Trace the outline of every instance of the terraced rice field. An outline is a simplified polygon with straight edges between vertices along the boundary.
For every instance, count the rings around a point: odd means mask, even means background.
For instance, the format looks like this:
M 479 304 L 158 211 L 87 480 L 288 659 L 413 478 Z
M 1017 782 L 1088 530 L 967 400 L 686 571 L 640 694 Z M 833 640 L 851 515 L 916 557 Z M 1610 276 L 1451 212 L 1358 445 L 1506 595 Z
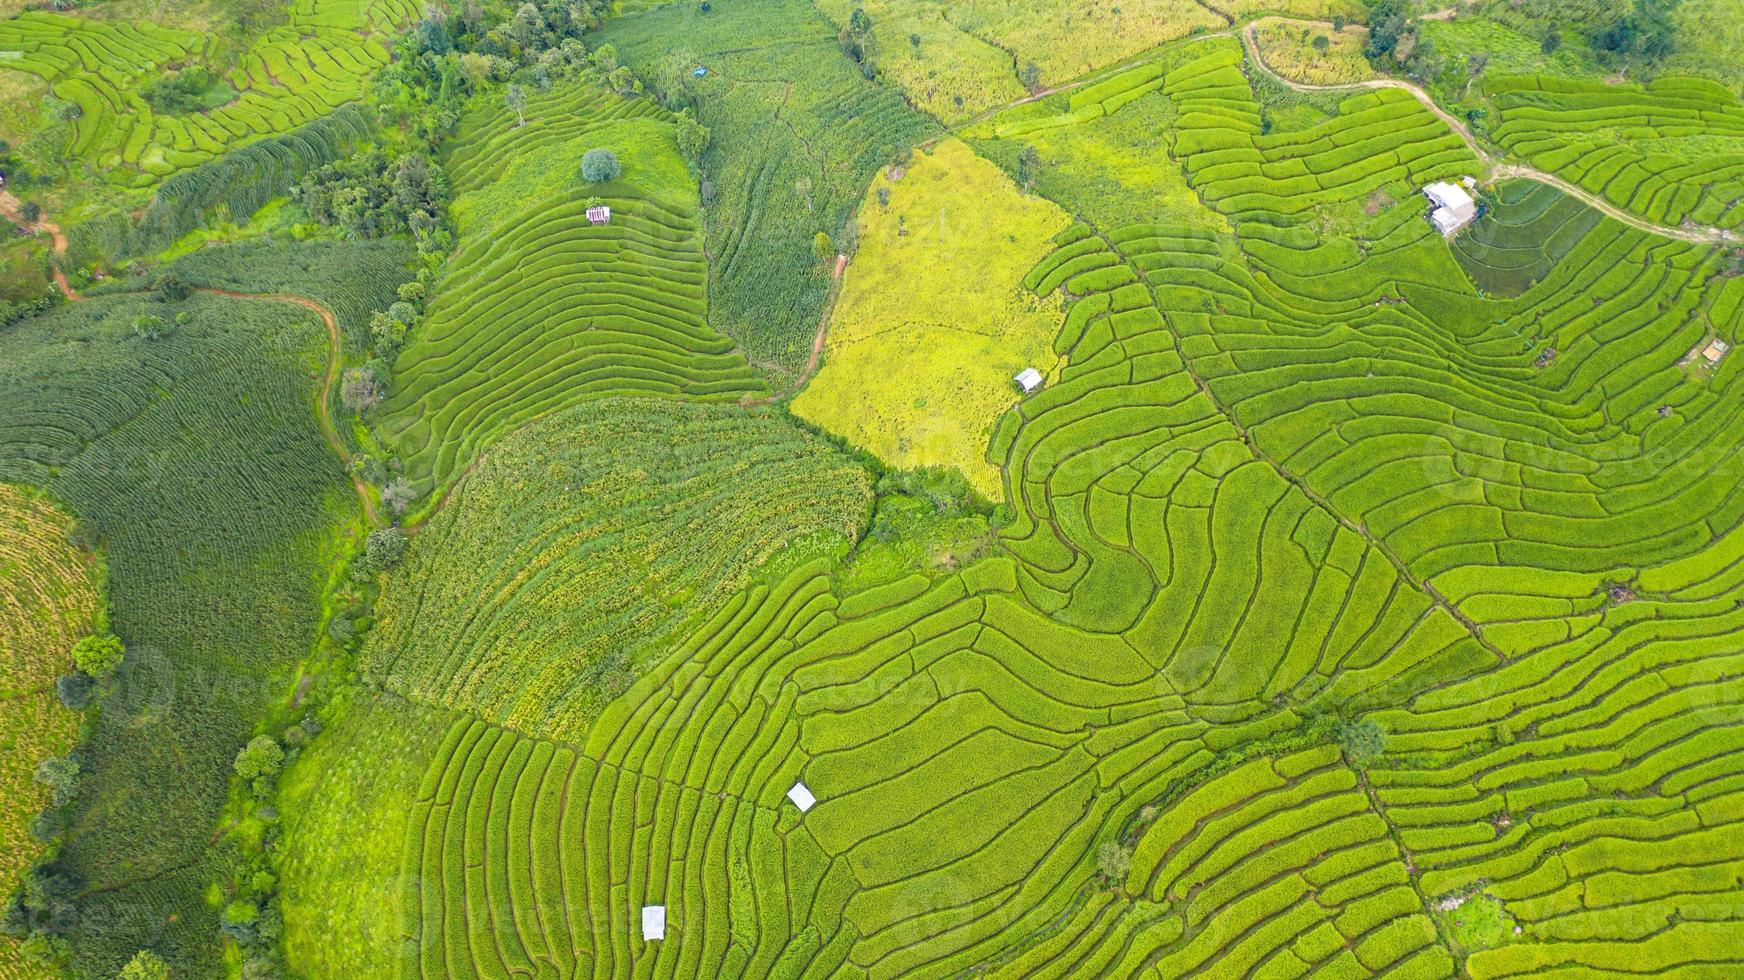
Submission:
M 422 702 L 464 709 L 510 727 L 566 739 L 581 738 L 602 708 L 681 639 L 691 620 L 711 613 L 749 583 L 752 573 L 780 549 L 796 543 L 844 544 L 858 535 L 870 504 L 867 475 L 848 457 L 774 412 L 650 399 L 611 398 L 589 401 L 526 426 L 497 445 L 460 485 L 450 503 L 421 529 L 395 585 L 386 592 L 363 661 L 364 669 L 394 689 Z
M 1350 16 L 1342 2 L 875 5 L 873 72 L 843 55 L 831 2 L 634 3 L 594 35 L 715 130 L 700 163 L 682 158 L 668 110 L 574 75 L 528 98 L 523 126 L 500 99 L 478 100 L 442 152 L 458 237 L 380 406 L 353 429 L 400 459 L 424 496 L 393 567 L 354 564 L 352 489 L 311 413 L 329 368 L 321 324 L 293 305 L 99 291 L 0 335 L 0 479 L 52 491 L 104 547 L 115 626 L 131 653 L 92 733 L 90 777 L 63 860 L 85 880 L 72 936 L 79 973 L 107 976 L 140 947 L 165 950 L 183 975 L 219 975 L 239 957 L 212 930 L 240 858 L 211 842 L 235 815 L 258 827 L 289 971 L 313 977 L 1068 977 L 1729 978 L 1744 974 L 1744 365 L 1698 352 L 1744 336 L 1738 255 L 1669 226 L 1735 223 L 1736 97 L 1681 77 L 1636 86 L 1510 75 L 1484 80 L 1501 147 L 1665 229 L 1614 219 L 1543 182 L 1484 187 L 1485 215 L 1450 242 L 1427 221 L 1420 186 L 1487 170 L 1457 128 L 1402 89 L 1281 96 L 1227 31 L 1258 15 Z M 305 294 L 335 309 L 358 361 L 362 322 L 405 278 L 406 242 L 274 241 L 203 250 L 171 268 L 205 287 Z M 362 645 L 322 666 L 319 735 L 302 726 L 270 809 L 222 807 L 237 746 L 298 702 L 326 600 L 348 602 Z M 0 485 L 0 554 L 55 555 L 21 579 L 77 633 L 83 556 L 59 545 L 70 517 Z M 902 157 L 937 128 L 886 83 L 943 119 L 1011 94 L 971 80 L 1035 57 L 1048 79 L 1133 57 L 1109 74 L 998 112 Z M 293 15 L 312 57 L 333 30 L 366 47 L 411 11 L 372 0 L 301 0 Z M 113 29 L 146 68 L 100 81 L 128 94 L 179 39 Z M 623 161 L 618 179 L 587 183 L 577 164 L 594 147 Z M 1022 397 L 1005 385 L 1020 365 L 1044 369 L 1046 385 Z M 176 327 L 148 341 L 132 325 L 149 310 Z M 836 248 L 854 256 L 825 314 Z
M 672 126 L 652 100 L 625 100 L 575 82 L 550 99 L 532 102 L 526 127 L 508 126 L 494 107 L 473 120 L 474 149 L 455 154 L 461 241 L 415 339 L 395 364 L 396 387 L 380 409 L 383 431 L 405 457 L 410 477 L 426 488 L 444 485 L 492 442 L 522 423 L 590 398 L 612 395 L 659 395 L 705 401 L 735 401 L 763 391 L 756 372 L 708 320 L 709 276 L 694 191 L 673 141 Z M 621 180 L 590 186 L 579 178 L 579 158 L 595 145 L 616 149 L 625 164 Z M 613 211 L 609 225 L 594 226 L 584 214 L 596 196 Z
M 1736 229 L 1744 224 L 1744 209 L 1737 204 L 1744 195 L 1744 105 L 1732 91 L 1714 81 L 1668 76 L 1644 85 L 1618 85 L 1541 76 L 1488 78 L 1484 87 L 1500 118 L 1492 137 L 1512 155 L 1559 176 L 1646 220 L 1669 226 L 1688 225 Z
M 1228 38 L 1204 42 L 1207 53 L 1161 78 L 1161 89 L 1181 112 L 1172 152 L 1206 202 L 1237 221 L 1299 219 L 1315 209 L 1353 200 L 1393 184 L 1414 189 L 1432 181 L 1477 173 L 1480 164 L 1461 138 L 1407 93 L 1392 88 L 1369 91 L 1343 100 L 1334 119 L 1305 130 L 1262 134 L 1259 107 L 1239 66 L 1243 57 L 1239 43 Z
M 1517 296 L 1545 277 L 1567 253 L 1598 225 L 1603 216 L 1550 186 L 1528 181 L 1516 181 L 1499 186 L 1495 207 L 1454 243 L 1453 253 L 1472 280 L 1482 291 L 1502 296 Z
M 55 96 L 80 107 L 66 153 L 121 184 L 146 188 L 175 172 L 203 163 L 258 137 L 295 129 L 365 95 L 370 74 L 388 61 L 388 33 L 415 17 L 415 6 L 407 0 L 295 0 L 287 23 L 260 36 L 227 78 L 240 95 L 231 103 L 208 112 L 183 116 L 156 114 L 138 89 L 168 66 L 199 62 L 211 47 L 211 39 L 198 33 L 150 24 L 92 20 L 69 14 L 30 11 L 0 23 L 0 50 L 22 52 L 22 57 L 0 60 L 0 70 L 25 72 L 46 80 Z
M 71 646 L 94 629 L 101 606 L 95 563 L 66 541 L 73 519 L 44 498 L 9 485 L 0 485 L 0 890 L 9 895 L 41 846 L 27 834 L 26 825 L 50 801 L 50 792 L 31 778 L 41 760 L 63 754 L 73 745 L 79 717 L 59 704 L 53 689 L 55 678 L 69 669 Z M 20 959 L 14 940 L 0 938 L 0 976 L 8 980 L 36 976 L 39 972 Z
M 705 13 L 692 4 L 672 4 L 610 21 L 597 38 L 616 47 L 624 64 L 663 82 L 676 70 L 697 95 L 698 119 L 712 130 L 713 142 L 702 163 L 710 190 L 706 218 L 710 324 L 734 340 L 777 390 L 803 374 L 831 287 L 827 267 L 813 257 L 814 238 L 820 231 L 838 243 L 875 169 L 934 130 L 936 125 L 908 105 L 897 91 L 869 80 L 841 52 L 835 28 L 805 0 L 718 4 Z M 709 69 L 704 79 L 691 79 L 691 64 Z

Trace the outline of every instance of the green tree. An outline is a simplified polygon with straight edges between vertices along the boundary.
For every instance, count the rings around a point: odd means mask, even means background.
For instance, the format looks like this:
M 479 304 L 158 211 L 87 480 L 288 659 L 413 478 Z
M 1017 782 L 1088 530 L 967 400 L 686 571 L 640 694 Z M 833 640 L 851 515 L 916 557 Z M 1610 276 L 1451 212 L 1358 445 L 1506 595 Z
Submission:
M 835 254 L 835 249 L 829 235 L 820 230 L 814 237 L 812 250 L 815 260 L 821 263 L 826 261 Z
M 1374 719 L 1364 719 L 1357 722 L 1340 721 L 1333 732 L 1347 760 L 1351 765 L 1361 768 L 1385 752 L 1385 731 Z
M 1111 885 L 1117 886 L 1124 882 L 1131 868 L 1132 850 L 1118 841 L 1105 841 L 1098 849 L 1097 857 L 1098 869 L 1106 881 Z
M 1033 146 L 1027 144 L 1019 154 L 1017 165 L 1017 179 L 1021 187 L 1026 190 L 1032 188 L 1041 175 L 1042 164 L 1039 154 Z
M 1041 82 L 1041 70 L 1037 64 L 1032 61 L 1025 64 L 1020 73 L 1020 81 L 1027 90 L 1033 92 L 1039 89 Z
M 1592 40 L 1594 47 L 1617 55 L 1639 57 L 1648 60 L 1657 60 L 1671 53 L 1675 49 L 1676 29 L 1674 13 L 1681 0 L 1635 0 L 1630 11 L 1596 34 Z
M 364 564 L 371 571 L 382 571 L 397 565 L 403 557 L 407 548 L 407 539 L 400 531 L 392 529 L 380 529 L 370 533 L 365 542 Z
M 595 148 L 587 151 L 582 159 L 581 172 L 583 179 L 589 182 L 603 182 L 617 179 L 621 173 L 621 165 L 617 157 L 611 150 L 603 148 Z
M 1330 49 L 1330 40 L 1327 35 L 1322 34 L 1313 36 L 1311 46 L 1317 53 L 1324 54 Z
M 166 962 L 155 953 L 148 950 L 141 950 L 122 968 L 117 980 L 170 980 L 171 972 Z
M 140 314 L 133 319 L 132 324 L 136 336 L 145 340 L 154 341 L 162 338 L 167 332 L 164 320 L 160 317 L 150 314 Z
M 52 806 L 62 807 L 76 795 L 82 774 L 82 769 L 78 761 L 70 756 L 59 756 L 46 759 L 39 763 L 34 772 L 34 781 L 50 789 L 52 796 Z
M 676 116 L 676 142 L 682 154 L 693 163 L 699 162 L 702 155 L 710 145 L 712 138 L 711 131 L 695 119 L 686 108 Z
M 1369 42 L 1364 52 L 1370 60 L 1377 61 L 1393 53 L 1410 28 L 1410 23 L 1404 0 L 1371 0 L 1369 16 Z
M 1541 52 L 1547 56 L 1553 55 L 1561 47 L 1562 41 L 1560 29 L 1553 24 L 1541 43 Z
M 255 737 L 238 752 L 234 762 L 234 772 L 247 782 L 274 776 L 281 770 L 284 759 L 284 751 L 279 742 L 270 736 L 264 734 Z
M 511 83 L 506 87 L 504 96 L 506 107 L 517 114 L 517 127 L 524 126 L 525 122 L 524 113 L 526 102 L 524 92 L 518 84 Z
M 99 636 L 88 636 L 78 641 L 74 646 L 71 653 L 74 664 L 83 673 L 100 680 L 112 676 L 124 661 L 125 647 L 121 640 L 112 633 Z

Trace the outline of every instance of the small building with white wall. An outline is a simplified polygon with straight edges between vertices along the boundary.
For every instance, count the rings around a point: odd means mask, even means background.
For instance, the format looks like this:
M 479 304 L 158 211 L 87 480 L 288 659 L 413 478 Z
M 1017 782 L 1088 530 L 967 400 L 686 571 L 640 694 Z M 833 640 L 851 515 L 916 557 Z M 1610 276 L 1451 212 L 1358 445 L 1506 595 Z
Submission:
M 1026 395 L 1040 388 L 1043 383 L 1043 377 L 1034 367 L 1023 369 L 1013 380 Z
M 1451 237 L 1477 217 L 1477 205 L 1470 193 L 1463 187 L 1453 183 L 1437 182 L 1426 186 L 1422 191 L 1435 206 L 1430 215 L 1431 222 L 1444 237 Z
M 786 795 L 803 814 L 808 811 L 816 804 L 816 798 L 803 781 L 796 781 Z
M 666 923 L 666 910 L 664 905 L 643 906 L 641 917 L 642 937 L 645 941 L 650 940 L 659 940 L 664 938 Z

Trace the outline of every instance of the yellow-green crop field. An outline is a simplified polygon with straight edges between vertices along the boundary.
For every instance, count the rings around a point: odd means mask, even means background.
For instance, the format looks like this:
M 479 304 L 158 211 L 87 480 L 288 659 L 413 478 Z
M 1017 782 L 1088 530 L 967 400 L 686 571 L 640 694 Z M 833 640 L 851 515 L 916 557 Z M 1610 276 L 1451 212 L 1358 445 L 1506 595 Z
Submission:
M 214 35 L 222 11 L 177 0 L 166 17 L 113 5 L 4 17 L 0 42 L 31 45 L 0 125 L 38 128 L 7 162 L 21 202 L 53 210 L 97 169 L 114 171 L 100 216 L 69 215 L 69 261 L 51 228 L 10 247 L 6 275 L 28 286 L 64 259 L 67 289 L 0 314 L 0 879 L 1 931 L 0 977 L 115 977 L 142 950 L 182 977 L 390 980 L 1142 979 L 1733 980 L 1744 976 L 1744 78 L 1725 4 L 1514 0 L 1459 5 L 1345 0 L 482 0 L 427 9 L 401 0 L 259 0 L 259 39 Z M 236 102 L 166 119 L 133 111 L 145 88 L 185 61 L 235 58 Z M 127 657 L 79 716 L 67 646 L 95 626 L 123 638 Z M 1470 190 L 1458 229 L 1431 211 L 1430 184 Z
M 41 760 L 66 753 L 78 728 L 78 715 L 60 706 L 54 691 L 55 678 L 69 670 L 71 646 L 92 630 L 101 604 L 95 570 L 87 555 L 67 542 L 73 518 L 45 499 L 0 483 L 0 889 L 10 894 L 41 847 L 26 833 L 26 824 L 49 804 L 49 790 L 33 781 L 33 771 Z M 20 959 L 15 941 L 0 938 L 0 976 L 8 980 L 49 975 Z
M 1262 57 L 1269 67 L 1287 79 L 1313 85 L 1341 85 L 1373 78 L 1375 73 L 1363 53 L 1368 37 L 1366 30 L 1349 25 L 1340 31 L 1333 31 L 1330 26 L 1280 18 L 1261 21 L 1255 36 Z M 1319 43 L 1325 38 L 1324 49 Z
M 1066 213 L 1047 199 L 1023 195 L 1003 172 L 954 139 L 916 158 L 899 181 L 879 175 L 861 209 L 860 245 L 831 318 L 823 368 L 793 403 L 793 412 L 902 468 L 944 466 L 958 468 L 981 493 L 996 500 L 1002 492 L 999 468 L 985 457 L 996 420 L 1019 396 L 1012 378 L 1027 366 L 1049 373 L 1054 359 L 1050 343 L 1062 320 L 1058 303 L 1026 293 L 1022 275 L 1050 250 L 1050 239 L 1070 222 Z

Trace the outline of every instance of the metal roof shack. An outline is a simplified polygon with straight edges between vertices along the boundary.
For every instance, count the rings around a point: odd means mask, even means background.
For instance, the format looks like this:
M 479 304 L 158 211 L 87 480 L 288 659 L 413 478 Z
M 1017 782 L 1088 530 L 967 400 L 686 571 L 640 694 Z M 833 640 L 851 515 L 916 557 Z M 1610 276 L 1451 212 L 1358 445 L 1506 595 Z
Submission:
M 586 213 L 587 219 L 594 225 L 605 225 L 610 223 L 611 217 L 611 207 L 602 205 L 587 208 Z
M 1477 204 L 1465 188 L 1446 182 L 1435 182 L 1424 187 L 1423 192 L 1435 206 L 1430 216 L 1431 223 L 1446 237 L 1451 237 L 1477 217 Z
M 645 941 L 664 939 L 666 924 L 666 909 L 664 905 L 643 906 L 641 917 L 642 936 Z
M 1043 377 L 1035 368 L 1026 368 L 1014 377 L 1014 381 L 1025 394 L 1029 394 L 1041 387 L 1043 383 Z
M 1703 357 L 1711 364 L 1717 364 L 1729 350 L 1729 344 L 1723 340 L 1715 339 L 1701 351 Z

